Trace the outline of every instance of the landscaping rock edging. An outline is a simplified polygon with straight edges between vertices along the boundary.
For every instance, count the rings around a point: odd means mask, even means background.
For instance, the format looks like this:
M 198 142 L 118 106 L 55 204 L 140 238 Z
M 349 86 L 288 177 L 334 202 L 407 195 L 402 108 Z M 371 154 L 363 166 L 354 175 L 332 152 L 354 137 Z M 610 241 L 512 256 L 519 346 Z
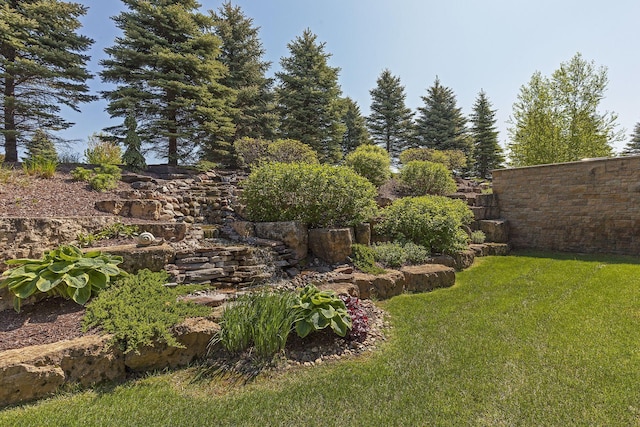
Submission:
M 141 347 L 138 353 L 123 354 L 117 347 L 110 344 L 111 335 L 90 335 L 71 340 L 10 350 L 0 353 L 0 407 L 21 403 L 45 397 L 57 391 L 65 384 L 76 383 L 84 387 L 108 381 L 121 381 L 125 379 L 127 372 L 180 367 L 202 358 L 207 354 L 207 347 L 212 337 L 220 329 L 217 324 L 205 318 L 192 318 L 175 327 L 174 334 L 179 342 L 184 348 L 170 347 L 165 344 Z

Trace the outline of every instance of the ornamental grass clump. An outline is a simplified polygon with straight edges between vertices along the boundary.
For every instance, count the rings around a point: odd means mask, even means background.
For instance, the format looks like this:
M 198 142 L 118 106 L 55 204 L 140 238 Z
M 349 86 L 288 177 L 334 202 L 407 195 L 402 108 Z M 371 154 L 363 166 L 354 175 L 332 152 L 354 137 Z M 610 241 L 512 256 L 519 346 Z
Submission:
M 4 279 L 0 282 L 0 289 L 7 288 L 14 298 L 14 307 L 19 313 L 22 301 L 35 294 L 42 293 L 74 300 L 78 304 L 83 305 L 91 298 L 107 287 L 111 281 L 127 274 L 117 266 L 123 261 L 122 257 L 106 254 L 99 251 L 93 251 L 84 253 L 78 248 L 72 245 L 63 245 L 53 250 L 46 251 L 42 259 L 17 259 L 5 261 L 8 266 L 13 267 L 1 274 Z
M 242 200 L 246 207 L 247 218 L 252 221 L 268 222 L 283 221 L 301 221 L 311 228 L 348 226 L 367 221 L 375 215 L 377 210 L 375 202 L 376 189 L 368 180 L 347 167 L 322 164 L 278 163 L 267 163 L 255 168 L 243 184 Z

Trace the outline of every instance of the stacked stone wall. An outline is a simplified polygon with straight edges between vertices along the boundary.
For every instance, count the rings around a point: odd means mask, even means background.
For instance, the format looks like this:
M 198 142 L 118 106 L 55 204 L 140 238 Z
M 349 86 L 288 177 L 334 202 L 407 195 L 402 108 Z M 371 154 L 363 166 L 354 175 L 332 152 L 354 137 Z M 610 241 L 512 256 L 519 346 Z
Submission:
M 628 254 L 640 254 L 640 157 L 622 157 L 620 158 L 596 159 L 570 163 L 498 170 L 493 172 L 493 190 L 497 198 L 501 216 L 509 221 L 510 244 L 516 248 L 532 248 L 573 252 Z

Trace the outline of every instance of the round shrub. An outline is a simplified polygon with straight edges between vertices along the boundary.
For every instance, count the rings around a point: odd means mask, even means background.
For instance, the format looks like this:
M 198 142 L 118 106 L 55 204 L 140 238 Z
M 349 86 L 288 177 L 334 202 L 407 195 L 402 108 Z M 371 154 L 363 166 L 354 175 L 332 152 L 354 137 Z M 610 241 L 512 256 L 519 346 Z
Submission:
M 234 142 L 234 148 L 240 165 L 247 168 L 251 167 L 267 157 L 267 153 L 268 141 L 259 139 L 244 137 Z
M 317 153 L 308 145 L 293 139 L 279 139 L 269 144 L 267 150 L 268 153 L 267 160 L 272 162 L 289 163 L 302 163 L 317 164 L 318 160 Z
M 411 197 L 398 199 L 382 211 L 382 217 L 375 229 L 376 233 L 387 236 L 394 240 L 405 242 L 411 242 L 425 247 L 432 253 L 452 253 L 465 248 L 467 245 L 468 237 L 462 226 L 470 223 L 473 219 L 473 215 L 467 204 L 460 200 L 455 200 L 440 196 L 423 196 L 421 197 Z
M 255 168 L 243 184 L 242 199 L 246 206 L 247 218 L 252 221 L 260 221 L 264 222 L 297 220 L 305 223 L 310 227 L 325 227 L 346 226 L 365 222 L 375 215 L 376 211 L 375 201 L 376 189 L 369 181 L 355 173 L 351 168 L 321 164 L 287 163 L 266 163 Z
M 454 193 L 457 188 L 455 181 L 452 176 L 450 171 L 442 164 L 426 161 L 411 161 L 402 168 L 400 172 L 400 180 L 408 186 L 412 195 L 420 196 L 429 194 L 434 195 L 444 195 Z
M 450 170 L 458 170 L 465 167 L 467 162 L 465 155 L 461 150 L 438 150 L 427 148 L 411 148 L 402 152 L 399 157 L 400 162 L 405 165 L 412 161 L 418 160 L 421 161 L 428 161 L 442 164 Z
M 368 179 L 373 184 L 378 187 L 385 183 L 390 177 L 390 169 L 391 161 L 389 155 L 385 149 L 376 145 L 360 145 L 356 150 L 348 154 L 345 159 L 345 165 L 350 167 L 355 170 L 358 174 Z
M 121 164 L 121 149 L 117 143 L 107 140 L 105 135 L 95 134 L 89 137 L 88 146 L 84 153 L 88 164 L 101 165 L 107 164 L 112 165 L 117 165 Z

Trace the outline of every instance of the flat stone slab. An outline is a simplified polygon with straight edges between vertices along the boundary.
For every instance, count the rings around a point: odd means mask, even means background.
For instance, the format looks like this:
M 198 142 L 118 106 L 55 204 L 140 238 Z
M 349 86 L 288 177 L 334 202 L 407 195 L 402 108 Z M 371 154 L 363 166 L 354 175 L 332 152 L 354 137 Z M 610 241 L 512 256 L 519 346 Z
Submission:
M 361 298 L 369 298 L 373 297 L 381 299 L 390 298 L 394 296 L 399 295 L 404 291 L 405 279 L 404 274 L 399 271 L 393 270 L 387 270 L 385 274 L 375 275 L 360 273 L 354 273 L 354 281 L 358 288 Z

